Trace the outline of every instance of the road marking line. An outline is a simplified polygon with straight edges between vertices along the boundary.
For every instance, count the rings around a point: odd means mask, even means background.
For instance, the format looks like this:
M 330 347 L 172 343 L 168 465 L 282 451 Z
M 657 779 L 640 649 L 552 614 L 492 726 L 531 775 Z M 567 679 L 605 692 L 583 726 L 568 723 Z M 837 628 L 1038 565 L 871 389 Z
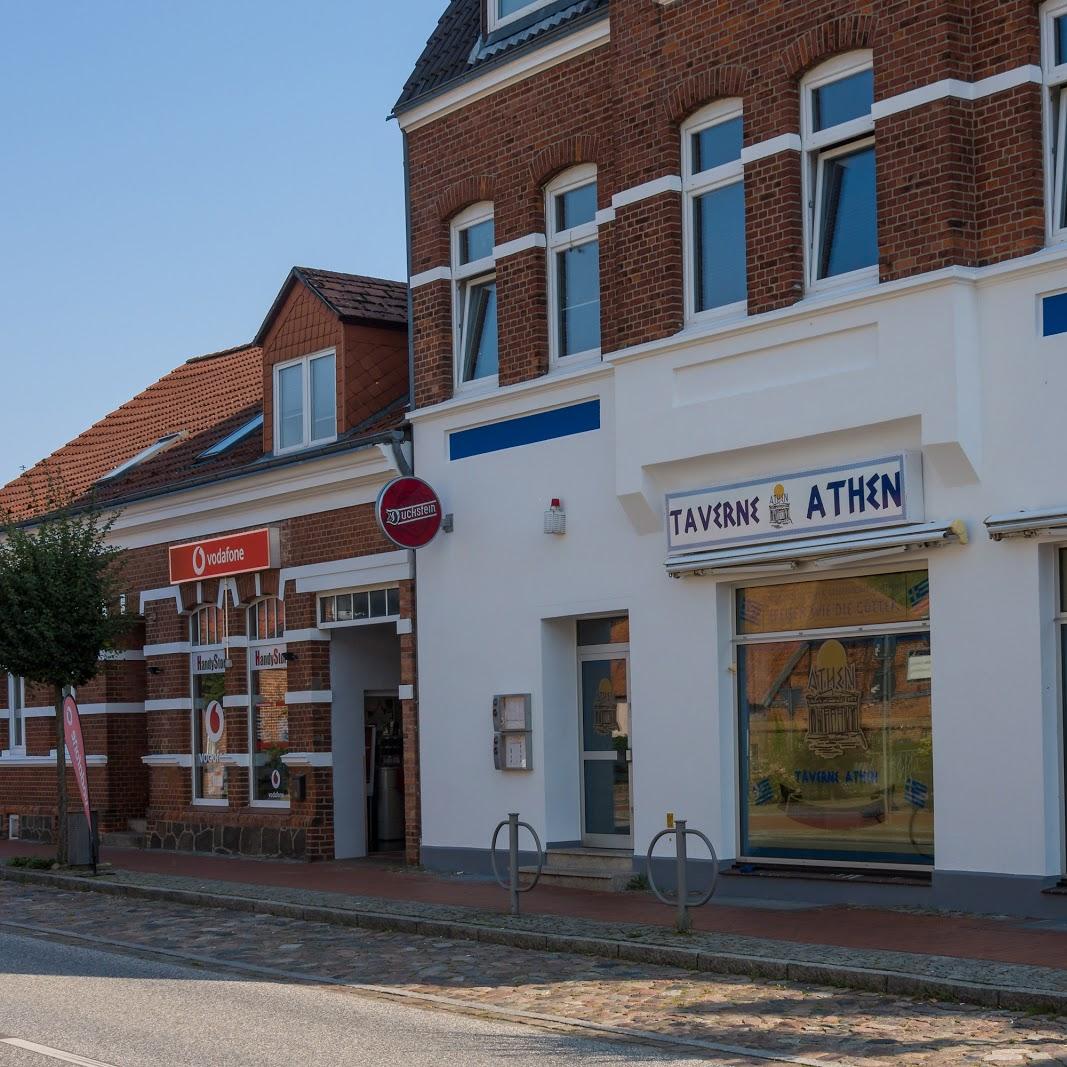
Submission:
M 114 1067 L 114 1065 L 91 1059 L 17 1038 L 1 1038 L 0 1043 L 36 1053 L 50 1058 L 82 1067 Z

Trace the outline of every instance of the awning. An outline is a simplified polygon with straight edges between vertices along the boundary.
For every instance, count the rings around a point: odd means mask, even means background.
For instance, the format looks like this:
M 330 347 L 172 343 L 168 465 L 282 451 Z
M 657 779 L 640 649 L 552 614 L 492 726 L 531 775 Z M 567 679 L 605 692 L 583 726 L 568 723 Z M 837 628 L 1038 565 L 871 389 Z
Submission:
M 866 561 L 892 557 L 951 544 L 967 544 L 968 530 L 961 519 L 950 523 L 927 523 L 900 528 L 875 530 L 834 536 L 722 549 L 671 558 L 666 563 L 668 574 L 673 577 L 692 575 L 736 576 L 740 574 L 786 574 L 802 568 L 816 570 L 858 564 Z
M 1007 537 L 1022 537 L 1031 538 L 1047 536 L 1058 536 L 1067 537 L 1067 509 L 1061 508 L 1048 509 L 1016 512 L 988 517 L 985 522 L 991 540 L 999 541 Z

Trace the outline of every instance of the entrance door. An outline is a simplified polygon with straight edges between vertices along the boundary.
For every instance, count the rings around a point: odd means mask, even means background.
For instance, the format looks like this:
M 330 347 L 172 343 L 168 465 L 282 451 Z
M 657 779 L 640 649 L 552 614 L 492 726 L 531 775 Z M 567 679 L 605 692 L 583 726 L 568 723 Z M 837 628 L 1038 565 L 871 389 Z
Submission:
M 581 706 L 582 838 L 584 844 L 595 847 L 633 848 L 632 820 L 630 718 L 628 653 L 624 651 L 584 652 L 579 653 L 580 701 Z

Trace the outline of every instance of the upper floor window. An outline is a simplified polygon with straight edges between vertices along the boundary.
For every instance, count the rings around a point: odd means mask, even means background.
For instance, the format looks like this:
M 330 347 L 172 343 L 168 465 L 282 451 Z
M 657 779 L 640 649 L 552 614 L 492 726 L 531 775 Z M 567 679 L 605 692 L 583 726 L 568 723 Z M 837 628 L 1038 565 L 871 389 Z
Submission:
M 23 679 L 9 674 L 7 678 L 8 710 L 9 729 L 8 734 L 8 752 L 12 755 L 25 755 L 26 748 L 24 711 L 25 705 L 25 684 Z
M 878 249 L 872 60 L 869 52 L 855 52 L 834 59 L 813 70 L 802 83 L 802 130 L 809 286 L 817 287 L 831 278 L 837 283 L 877 275 Z
M 284 602 L 276 597 L 268 597 L 250 606 L 247 613 L 247 637 L 249 642 L 275 641 L 284 638 L 285 622 Z
M 224 628 L 221 609 L 215 606 L 205 606 L 195 611 L 190 618 L 190 642 L 193 647 L 223 644 Z
M 488 28 L 490 32 L 519 20 L 548 5 L 554 0 L 486 0 L 488 7 Z
M 600 285 L 597 213 L 597 174 L 595 165 L 584 165 L 565 172 L 548 185 L 546 192 L 548 263 L 550 350 L 555 361 L 600 355 Z
M 333 349 L 274 366 L 274 452 L 284 452 L 334 440 L 337 434 L 335 353 Z
M 457 388 L 476 381 L 491 385 L 498 375 L 497 296 L 494 253 L 495 231 L 492 204 L 482 203 L 467 209 L 454 220 L 452 226 L 452 258 L 455 383 Z
M 685 223 L 686 317 L 690 319 L 708 317 L 744 310 L 747 296 L 747 273 L 743 166 L 741 159 L 743 140 L 743 119 L 740 100 L 728 100 L 713 104 L 693 115 L 682 127 L 683 180 Z
M 1067 239 L 1067 0 L 1058 0 L 1047 5 L 1043 13 L 1043 69 L 1046 88 L 1046 171 L 1047 175 L 1049 230 L 1052 238 Z

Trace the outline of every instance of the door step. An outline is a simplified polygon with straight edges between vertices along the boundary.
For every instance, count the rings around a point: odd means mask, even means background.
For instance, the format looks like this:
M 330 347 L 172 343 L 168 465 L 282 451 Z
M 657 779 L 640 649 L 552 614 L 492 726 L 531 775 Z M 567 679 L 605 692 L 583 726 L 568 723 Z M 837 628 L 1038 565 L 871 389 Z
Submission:
M 548 848 L 540 884 L 607 892 L 617 892 L 624 891 L 633 877 L 633 852 L 622 849 L 573 848 Z M 535 868 L 521 868 L 524 872 L 532 874 Z

